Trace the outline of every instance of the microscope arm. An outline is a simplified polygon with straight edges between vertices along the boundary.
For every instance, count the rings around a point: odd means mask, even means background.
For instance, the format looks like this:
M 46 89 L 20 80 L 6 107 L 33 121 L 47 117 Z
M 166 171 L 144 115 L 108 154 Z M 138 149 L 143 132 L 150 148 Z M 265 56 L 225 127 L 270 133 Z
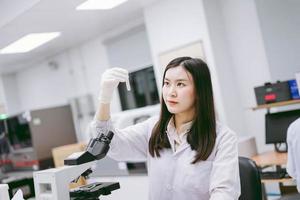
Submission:
M 66 166 L 45 170 L 34 172 L 33 174 L 36 199 L 41 200 L 70 200 L 69 187 L 69 183 L 90 168 L 96 162 L 94 161 L 78 165 L 70 166 Z
M 70 156 L 66 159 L 64 160 L 64 164 L 67 165 L 78 165 L 96 160 L 99 160 L 105 157 L 109 149 L 109 145 L 113 137 L 114 133 L 112 131 L 108 131 L 110 132 L 106 135 L 103 133 L 99 133 L 99 135 L 95 138 L 91 139 L 86 149 L 86 151 L 78 153 L 75 153 Z

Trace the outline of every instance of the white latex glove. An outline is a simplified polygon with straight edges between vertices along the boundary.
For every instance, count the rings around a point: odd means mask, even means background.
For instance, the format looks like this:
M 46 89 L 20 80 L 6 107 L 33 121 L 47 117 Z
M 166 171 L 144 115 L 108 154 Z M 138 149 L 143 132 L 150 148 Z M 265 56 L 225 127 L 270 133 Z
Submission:
M 115 90 L 120 82 L 126 82 L 127 90 L 130 90 L 129 77 L 128 72 L 126 69 L 118 68 L 110 68 L 112 69 L 107 69 L 102 75 L 100 89 L 99 100 L 102 104 L 103 103 L 107 104 L 111 102 L 114 90 Z
M 20 188 L 15 194 L 12 199 L 13 200 L 24 200 L 22 191 Z

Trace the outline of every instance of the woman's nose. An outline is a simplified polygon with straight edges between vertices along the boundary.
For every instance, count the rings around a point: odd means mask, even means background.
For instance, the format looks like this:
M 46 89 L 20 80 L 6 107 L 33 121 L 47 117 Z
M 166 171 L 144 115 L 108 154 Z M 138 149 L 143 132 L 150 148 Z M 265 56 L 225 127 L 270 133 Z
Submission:
M 169 92 L 169 96 L 174 97 L 178 96 L 177 95 L 176 88 L 173 86 L 171 86 Z

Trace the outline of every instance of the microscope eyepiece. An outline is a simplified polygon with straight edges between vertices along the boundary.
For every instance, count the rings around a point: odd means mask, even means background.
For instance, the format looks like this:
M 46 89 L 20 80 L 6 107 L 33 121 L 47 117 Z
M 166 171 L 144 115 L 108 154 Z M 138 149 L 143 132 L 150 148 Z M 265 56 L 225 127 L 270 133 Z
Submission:
M 85 151 L 78 155 L 76 155 L 74 156 L 73 154 L 64 161 L 65 165 L 77 165 L 101 159 L 106 156 L 107 153 L 109 149 L 109 145 L 113 137 L 114 133 L 111 131 L 109 131 L 107 135 L 102 134 L 96 138 L 91 139 Z
M 107 133 L 107 138 L 110 140 L 112 140 L 114 133 L 111 131 L 109 131 L 108 135 Z

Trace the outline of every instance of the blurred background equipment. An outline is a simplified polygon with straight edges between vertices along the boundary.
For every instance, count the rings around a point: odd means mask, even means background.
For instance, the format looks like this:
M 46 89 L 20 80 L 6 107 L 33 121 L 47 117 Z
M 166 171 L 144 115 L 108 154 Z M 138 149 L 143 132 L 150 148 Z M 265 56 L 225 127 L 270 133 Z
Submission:
M 71 106 L 76 132 L 77 137 L 78 141 L 83 141 L 88 142 L 90 138 L 90 136 L 86 133 L 86 129 L 89 123 L 93 120 L 95 113 L 95 108 L 94 104 L 93 97 L 91 94 L 87 94 L 87 95 L 76 97 L 69 100 Z
M 260 105 L 270 103 L 279 102 L 289 100 L 291 99 L 291 96 L 288 81 L 281 81 L 283 82 L 278 81 L 275 83 L 265 83 L 264 86 L 254 87 L 257 104 L 258 105 Z
M 10 160 L 13 166 L 13 170 L 33 170 L 42 169 L 54 166 L 51 152 L 52 148 L 68 144 L 76 143 L 77 141 L 71 109 L 69 105 L 40 109 L 11 116 L 1 121 L 0 126 L 4 124 L 5 129 L 7 133 L 7 141 L 5 136 L 1 142 L 1 152 L 8 152 L 11 148 L 10 156 Z
M 2 119 L 0 122 L 0 167 L 1 165 L 7 158 L 10 151 L 10 148 L 7 136 L 6 128 L 4 119 L 3 121 Z

